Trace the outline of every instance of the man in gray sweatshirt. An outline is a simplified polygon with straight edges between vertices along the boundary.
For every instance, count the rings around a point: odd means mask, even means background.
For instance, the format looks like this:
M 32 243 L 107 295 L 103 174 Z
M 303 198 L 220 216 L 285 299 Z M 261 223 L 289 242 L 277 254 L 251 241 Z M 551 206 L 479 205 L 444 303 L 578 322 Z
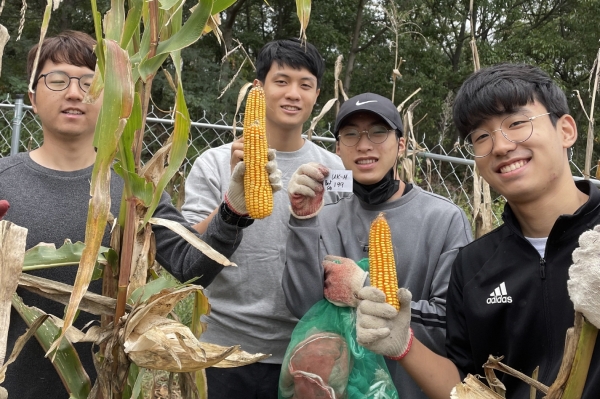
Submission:
M 445 314 L 446 294 L 452 263 L 459 249 L 472 240 L 470 225 L 463 211 L 448 200 L 400 180 L 397 170 L 397 158 L 405 149 L 402 121 L 396 108 L 390 100 L 377 94 L 364 93 L 344 101 L 335 123 L 336 151 L 353 177 L 353 195 L 322 207 L 323 181 L 330 171 L 322 165 L 311 163 L 301 166 L 295 173 L 288 186 L 292 214 L 289 221 L 287 260 L 282 282 L 287 305 L 294 315 L 301 317 L 318 301 L 324 297 L 341 306 L 357 306 L 355 294 L 365 283 L 368 274 L 354 263 L 369 256 L 369 232 L 371 223 L 382 211 L 390 225 L 399 286 L 410 287 L 412 298 L 410 305 L 412 333 L 436 353 L 444 355 L 446 321 Z M 406 372 L 393 361 L 386 359 L 400 398 L 427 398 Z
M 207 369 L 208 390 L 211 399 L 253 398 L 262 399 L 277 398 L 277 386 L 283 357 L 297 320 L 286 307 L 281 284 L 281 279 L 286 256 L 287 221 L 289 217 L 289 203 L 287 195 L 282 190 L 274 194 L 274 210 L 268 218 L 257 220 L 243 231 L 244 236 L 238 250 L 231 258 L 239 267 L 224 269 L 207 290 L 211 306 L 211 315 L 207 318 L 208 328 L 200 340 L 222 345 L 239 344 L 245 351 L 268 353 L 273 355 L 263 362 L 232 369 Z M 256 63 L 257 73 L 254 84 L 263 86 L 266 103 L 266 130 L 269 147 L 276 150 L 278 167 L 282 170 L 282 181 L 286 185 L 295 169 L 311 159 L 334 168 L 341 168 L 339 157 L 302 137 L 303 125 L 308 119 L 317 100 L 324 68 L 324 60 L 313 45 L 293 40 L 278 40 L 266 44 L 259 53 Z M 243 141 L 239 140 L 204 152 L 195 162 L 186 183 L 186 201 L 183 207 L 183 215 L 201 231 L 212 217 L 234 179 L 235 166 L 243 157 Z

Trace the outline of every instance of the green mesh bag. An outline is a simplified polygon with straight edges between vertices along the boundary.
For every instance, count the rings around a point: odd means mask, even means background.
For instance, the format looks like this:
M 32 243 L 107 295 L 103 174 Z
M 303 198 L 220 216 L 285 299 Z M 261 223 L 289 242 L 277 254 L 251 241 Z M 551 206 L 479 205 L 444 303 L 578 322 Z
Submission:
M 356 340 L 356 308 L 339 307 L 324 299 L 315 304 L 301 319 L 294 330 L 284 358 L 279 383 L 279 399 L 363 399 L 367 398 L 378 399 L 398 399 L 398 395 L 384 360 L 383 356 L 374 353 L 359 345 Z M 357 263 L 364 270 L 368 270 L 368 259 L 364 258 Z

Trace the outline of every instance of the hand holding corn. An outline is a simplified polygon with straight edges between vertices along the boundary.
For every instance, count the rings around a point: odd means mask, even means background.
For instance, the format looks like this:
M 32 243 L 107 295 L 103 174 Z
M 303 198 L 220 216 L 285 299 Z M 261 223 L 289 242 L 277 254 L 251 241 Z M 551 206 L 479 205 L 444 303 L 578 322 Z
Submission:
M 249 212 L 246 206 L 245 188 L 244 183 L 244 178 L 246 171 L 246 165 L 244 161 L 240 161 L 235 166 L 232 174 L 228 191 L 225 196 L 225 201 L 230 209 L 240 216 L 247 216 Z M 276 156 L 276 151 L 273 149 L 268 149 L 268 161 L 266 164 L 265 168 L 268 174 L 269 182 L 272 192 L 274 193 L 282 188 L 281 175 L 281 171 L 277 169 Z
M 569 295 L 574 305 L 575 310 L 581 312 L 589 322 L 597 328 L 600 328 L 600 224 L 592 230 L 584 232 L 579 238 L 579 248 L 575 249 L 572 255 L 573 263 L 569 270 L 569 278 L 567 285 Z
M 397 292 L 401 311 L 397 311 L 395 307 L 386 302 L 386 295 L 380 290 L 370 285 L 361 289 L 358 293 L 359 302 L 356 325 L 357 342 L 361 345 L 375 353 L 399 360 L 410 350 L 413 336 L 410 326 L 411 314 L 411 292 L 404 288 L 400 288 Z
M 326 166 L 312 162 L 300 166 L 293 174 L 288 184 L 288 193 L 290 201 L 290 210 L 293 216 L 299 219 L 308 219 L 317 215 L 324 205 L 324 190 L 323 181 L 329 174 L 329 170 Z
M 348 307 L 357 307 L 358 303 L 357 292 L 364 286 L 368 273 L 358 266 L 355 262 L 350 259 L 331 255 L 327 255 L 322 263 L 324 270 L 325 281 L 324 286 L 324 294 L 325 298 L 337 306 Z

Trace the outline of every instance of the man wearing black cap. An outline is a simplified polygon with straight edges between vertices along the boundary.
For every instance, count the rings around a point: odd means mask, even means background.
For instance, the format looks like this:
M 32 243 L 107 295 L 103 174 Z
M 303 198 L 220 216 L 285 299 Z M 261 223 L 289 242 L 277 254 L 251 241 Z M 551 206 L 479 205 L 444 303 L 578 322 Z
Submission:
M 379 213 L 383 211 L 391 228 L 399 287 L 409 287 L 412 294 L 410 332 L 437 354 L 445 355 L 445 315 L 446 293 L 452 264 L 459 248 L 472 241 L 470 225 L 463 211 L 446 199 L 400 180 L 397 171 L 397 158 L 405 149 L 402 121 L 394 103 L 378 94 L 364 93 L 344 102 L 337 117 L 334 132 L 337 141 L 336 151 L 353 177 L 353 195 L 323 207 L 324 180 L 329 174 L 328 168 L 315 163 L 303 164 L 291 178 L 287 189 L 291 204 L 290 231 L 287 247 L 287 260 L 282 282 L 288 308 L 296 317 L 302 317 L 312 305 L 324 297 L 340 306 L 357 306 L 355 294 L 365 283 L 367 276 L 354 262 L 369 256 L 368 240 L 370 224 Z M 387 363 L 401 398 L 427 398 L 407 373 L 392 360 Z

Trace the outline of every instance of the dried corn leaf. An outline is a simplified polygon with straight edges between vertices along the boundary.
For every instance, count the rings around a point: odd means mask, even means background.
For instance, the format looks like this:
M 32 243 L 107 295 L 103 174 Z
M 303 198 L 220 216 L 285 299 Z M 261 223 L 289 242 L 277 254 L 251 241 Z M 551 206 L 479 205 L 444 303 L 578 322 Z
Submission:
M 24 259 L 27 233 L 27 229 L 19 226 L 9 221 L 0 221 L 0 324 L 1 328 L 0 337 L 0 366 L 4 363 L 6 352 L 8 330 L 10 322 L 11 304 L 12 297 L 16 290 L 21 273 Z
M 37 318 L 27 330 L 25 334 L 21 335 L 16 341 L 14 345 L 10 356 L 8 360 L 4 363 L 0 369 L 0 383 L 4 382 L 5 378 L 5 374 L 8 366 L 15 361 L 18 356 L 23 348 L 30 338 L 34 335 L 37 330 L 48 317 L 47 313 Z
M 154 315 L 147 315 L 143 323 L 139 323 L 140 330 L 144 329 L 144 333 L 139 333 L 135 329 L 124 342 L 124 349 L 131 361 L 142 367 L 173 372 L 189 372 L 212 366 L 221 361 L 239 348 L 239 346 L 211 348 L 216 350 L 205 351 L 200 343 L 186 326 L 173 320 Z
M 20 276 L 19 281 L 20 286 L 39 295 L 44 297 L 66 305 L 69 301 L 73 286 L 25 273 Z M 83 297 L 79 307 L 82 310 L 95 315 L 113 315 L 116 304 L 116 300 L 114 299 L 90 292 L 86 292 Z M 132 309 L 130 305 L 126 305 L 128 310 Z
M 138 333 L 142 333 L 150 328 L 151 319 L 147 319 L 148 315 L 155 315 L 164 317 L 172 311 L 176 303 L 188 296 L 191 293 L 196 291 L 201 292 L 201 286 L 188 286 L 182 288 L 174 289 L 174 288 L 162 290 L 158 293 L 151 296 L 146 303 L 138 304 L 131 313 L 126 322 L 123 333 L 123 340 L 126 341 L 131 333 L 139 326 Z
M 215 250 L 182 225 L 177 222 L 160 218 L 150 218 L 149 221 L 152 224 L 162 226 L 168 228 L 178 234 L 189 243 L 211 259 L 224 266 L 237 266 L 236 264 L 230 261 L 224 256 Z
M 129 297 L 133 291 L 145 285 L 148 277 L 148 267 L 153 264 L 154 260 L 155 246 L 154 236 L 150 225 L 146 224 L 143 229 L 136 234 L 133 250 L 130 274 L 129 284 L 127 288 L 127 297 Z
M 214 367 L 221 368 L 225 368 L 238 367 L 254 363 L 265 359 L 271 356 L 270 354 L 263 354 L 261 353 L 251 354 L 242 350 L 238 350 L 230 355 L 220 362 L 214 365 Z M 218 350 L 219 346 L 210 343 L 202 342 L 202 347 L 206 352 L 208 356 L 208 354 Z
M 0 75 L 1 77 L 2 63 L 2 58 L 4 50 L 4 48 L 10 37 L 9 33 L 8 35 L 8 30 L 4 26 L 0 24 Z
M 312 134 L 317 124 L 338 100 L 337 98 L 332 98 L 327 102 L 321 111 L 317 116 L 312 119 L 308 132 L 308 139 L 312 141 Z
M 457 384 L 453 389 L 450 395 L 450 399 L 503 399 L 503 397 L 494 392 L 488 387 L 471 374 L 468 374 L 463 383 Z

